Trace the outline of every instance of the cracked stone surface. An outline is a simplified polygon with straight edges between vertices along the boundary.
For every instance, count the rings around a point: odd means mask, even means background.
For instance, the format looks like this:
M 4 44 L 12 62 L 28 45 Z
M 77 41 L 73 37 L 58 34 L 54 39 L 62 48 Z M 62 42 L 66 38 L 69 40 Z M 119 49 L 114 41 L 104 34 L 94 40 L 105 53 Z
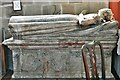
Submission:
M 78 78 L 85 77 L 85 73 L 81 54 L 81 46 L 85 43 L 90 42 L 93 40 L 99 41 L 102 43 L 104 51 L 105 59 L 105 63 L 106 73 L 107 77 L 112 77 L 111 70 L 110 65 L 111 67 L 111 52 L 114 47 L 115 47 L 116 43 L 118 37 L 116 36 L 118 23 L 115 21 L 105 23 L 91 26 L 88 28 L 80 28 L 80 27 L 77 23 L 78 20 L 76 16 L 71 15 L 65 16 L 66 15 L 61 16 L 60 15 L 58 20 L 56 16 L 52 16 L 48 15 L 50 16 L 28 16 L 12 17 L 10 20 L 9 27 L 12 34 L 13 34 L 13 38 L 4 41 L 3 44 L 7 45 L 12 51 L 13 53 L 13 59 L 14 73 L 12 77 L 15 78 Z M 100 59 L 99 51 L 100 50 L 96 49 L 96 53 L 97 51 L 98 53 L 97 57 L 98 61 L 97 67 L 100 69 L 100 63 L 99 59 Z M 47 34 L 41 34 L 40 35 L 41 31 L 46 33 Z M 51 31 L 53 33 L 47 33 L 47 32 Z M 45 22 L 41 23 L 43 22 L 41 21 L 47 21 Z M 55 33 L 58 31 L 60 33 Z M 63 18 L 66 17 L 65 19 Z M 68 22 L 63 22 L 66 21 Z

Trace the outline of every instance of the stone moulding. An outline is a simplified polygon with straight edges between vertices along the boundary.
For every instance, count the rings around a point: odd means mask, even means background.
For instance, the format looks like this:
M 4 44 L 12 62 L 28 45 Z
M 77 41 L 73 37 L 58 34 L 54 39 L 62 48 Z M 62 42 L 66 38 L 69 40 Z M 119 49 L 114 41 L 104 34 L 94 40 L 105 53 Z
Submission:
M 23 17 L 25 16 L 22 16 L 18 17 L 12 17 L 10 20 L 9 26 L 10 30 L 13 35 L 13 38 L 4 41 L 3 44 L 8 46 L 12 51 L 13 57 L 14 74 L 13 74 L 12 78 L 78 78 L 85 77 L 84 67 L 83 66 L 81 52 L 81 47 L 84 43 L 89 42 L 93 40 L 96 40 L 101 41 L 102 44 L 104 49 L 104 53 L 106 58 L 105 66 L 106 68 L 106 72 L 108 77 L 112 75 L 110 69 L 111 62 L 107 61 L 111 59 L 110 55 L 113 48 L 114 48 L 117 41 L 117 31 L 118 25 L 117 21 L 115 21 L 103 23 L 96 25 L 91 26 L 88 28 L 80 28 L 77 24 L 77 19 L 75 16 L 71 16 L 75 18 L 70 19 L 68 16 L 66 20 L 65 18 L 66 24 L 63 19 L 66 16 L 59 16 L 60 20 L 55 18 L 55 16 L 49 17 L 51 16 L 44 16 L 46 17 L 38 16 L 31 16 Z M 59 33 L 40 34 L 39 31 L 42 31 L 44 28 L 47 33 L 46 28 L 52 28 L 54 31 L 56 26 L 58 30 L 62 28 L 64 29 L 64 31 Z M 68 27 L 71 26 L 74 30 L 67 31 L 62 27 Z M 45 18 L 48 18 L 48 22 L 41 22 L 46 20 L 45 19 Z M 56 20 L 58 20 L 58 22 L 52 22 Z M 62 21 L 61 25 L 59 22 L 61 22 Z M 97 57 L 98 57 L 99 60 L 99 54 Z M 34 34 L 37 33 L 39 34 Z M 17 37 L 19 36 L 20 38 Z

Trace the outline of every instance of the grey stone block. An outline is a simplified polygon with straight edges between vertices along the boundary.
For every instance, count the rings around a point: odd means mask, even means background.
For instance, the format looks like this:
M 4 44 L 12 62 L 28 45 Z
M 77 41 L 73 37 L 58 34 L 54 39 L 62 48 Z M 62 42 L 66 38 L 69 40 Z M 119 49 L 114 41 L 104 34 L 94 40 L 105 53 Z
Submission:
M 49 3 L 51 0 L 33 0 L 33 2 L 45 2 Z
M 69 0 L 50 0 L 50 4 L 56 5 L 55 4 L 57 5 L 62 4 L 68 4 L 69 2 Z
M 40 15 L 41 13 L 41 5 L 24 5 L 23 8 L 23 15 Z
M 29 5 L 27 4 L 31 5 L 30 4 L 32 5 L 33 4 L 33 0 L 21 0 L 22 5 Z
M 34 9 L 33 5 L 23 5 L 23 15 L 32 15 L 34 13 Z
M 0 5 L 2 5 L 2 2 L 0 2 Z
M 0 6 L 0 17 L 2 17 L 2 6 Z
M 88 14 L 89 12 L 89 5 L 88 4 L 90 3 L 86 2 L 83 2 L 85 3 L 74 3 L 75 9 L 75 14 L 80 14 L 83 10 L 87 10 Z
M 33 3 L 33 0 L 20 0 L 22 4 L 29 4 Z M 3 0 L 2 3 L 2 5 L 11 4 L 12 4 L 13 0 Z
M 2 0 L 0 0 L 0 6 L 2 4 Z
M 108 2 L 84 2 L 80 3 L 74 3 L 75 7 L 75 14 L 80 14 L 83 10 L 87 10 L 87 13 L 97 13 L 99 9 L 108 7 Z
M 33 2 L 33 0 L 21 0 L 21 2 Z
M 9 18 L 2 18 L 2 28 L 8 29 Z
M 2 18 L 0 16 L 0 24 L 1 22 L 0 27 L 0 44 L 2 41 Z
M 0 36 L 2 36 L 2 41 L 5 39 L 7 39 L 11 37 L 11 35 L 8 30 L 8 28 L 9 18 L 2 18 L 2 29 L 3 33 L 1 34 L 4 34 Z
M 42 13 L 41 9 L 41 5 L 35 5 L 34 3 L 33 7 L 34 11 L 33 9 L 34 12 L 33 15 L 41 15 Z
M 69 2 L 69 0 L 49 0 L 52 2 Z
M 7 5 L 3 5 L 2 8 L 2 17 L 6 18 L 10 18 L 11 16 L 15 16 L 22 15 L 22 11 L 14 11 L 13 9 L 13 5 L 11 4 Z
M 40 6 L 46 5 L 50 5 L 50 0 L 49 1 L 47 0 L 33 0 L 33 4 L 36 5 L 34 4 L 38 5 L 42 5 Z
M 74 14 L 75 12 L 75 7 L 73 3 L 69 3 L 71 4 L 62 4 L 62 13 L 65 14 Z
M 0 17 L 0 28 L 2 28 L 2 17 Z
M 14 0 L 2 0 L 2 2 L 12 2 Z
M 12 1 L 14 0 L 1 0 L 1 4 L 3 5 L 12 4 Z
M 34 3 L 32 2 L 21 2 L 22 7 L 24 5 L 32 5 Z
M 47 6 L 43 6 L 43 14 L 47 14 L 45 15 L 50 14 L 60 14 L 61 13 L 61 9 L 60 5 L 51 5 Z
M 109 6 L 105 4 L 107 4 L 107 2 L 90 2 L 89 5 L 89 10 L 91 13 L 95 13 L 96 12 L 97 13 L 99 9 L 106 8 Z
M 77 2 L 78 3 L 84 1 L 82 0 L 69 0 L 69 2 Z

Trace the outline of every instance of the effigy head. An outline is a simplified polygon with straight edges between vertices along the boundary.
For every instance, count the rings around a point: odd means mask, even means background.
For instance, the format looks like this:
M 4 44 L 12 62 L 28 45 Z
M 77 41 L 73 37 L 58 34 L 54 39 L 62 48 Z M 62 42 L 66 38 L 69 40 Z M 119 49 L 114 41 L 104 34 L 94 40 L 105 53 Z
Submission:
M 114 19 L 113 14 L 111 10 L 112 9 L 104 8 L 102 10 L 101 8 L 98 12 L 98 14 L 102 20 L 106 21 L 110 21 Z

